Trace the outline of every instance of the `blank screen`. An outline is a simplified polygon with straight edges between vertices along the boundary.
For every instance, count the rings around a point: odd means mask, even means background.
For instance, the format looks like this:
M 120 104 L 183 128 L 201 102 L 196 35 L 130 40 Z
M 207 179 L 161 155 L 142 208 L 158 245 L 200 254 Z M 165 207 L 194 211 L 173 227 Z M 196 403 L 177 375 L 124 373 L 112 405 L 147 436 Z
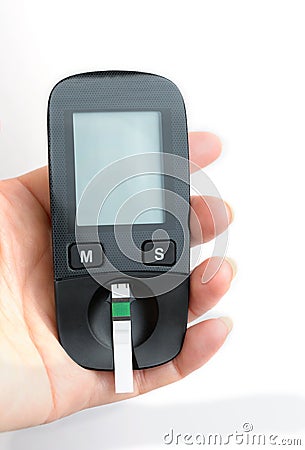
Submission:
M 76 204 L 79 204 L 82 195 L 89 182 L 103 169 L 110 164 L 127 156 L 152 152 L 160 154 L 160 158 L 153 158 L 153 165 L 150 159 L 141 162 L 137 168 L 139 175 L 124 181 L 112 190 L 104 203 L 97 219 L 96 214 L 96 205 L 104 200 L 92 195 L 86 196 L 86 203 L 77 215 L 77 225 L 84 226 L 122 224 L 141 224 L 164 223 L 161 165 L 161 112 L 157 111 L 123 111 L 121 112 L 89 112 L 73 113 L 74 156 L 75 170 Z M 144 201 L 142 206 L 146 211 L 139 214 L 139 204 L 135 207 L 124 208 L 120 211 L 119 222 L 116 216 L 122 204 L 136 194 L 145 190 L 149 190 L 148 199 L 153 199 L 153 209 Z M 119 175 L 122 180 L 128 177 L 128 160 L 123 164 L 119 166 Z M 152 174 L 140 174 L 147 171 L 156 172 Z

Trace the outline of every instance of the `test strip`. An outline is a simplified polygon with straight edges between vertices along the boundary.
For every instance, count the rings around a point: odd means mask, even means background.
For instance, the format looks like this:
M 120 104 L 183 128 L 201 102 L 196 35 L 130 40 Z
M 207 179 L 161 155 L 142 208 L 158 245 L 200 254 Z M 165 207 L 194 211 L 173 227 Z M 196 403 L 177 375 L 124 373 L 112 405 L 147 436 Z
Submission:
M 117 393 L 129 393 L 134 391 L 133 382 L 132 357 L 131 321 L 130 312 L 130 288 L 128 283 L 111 284 L 112 300 L 112 314 L 113 336 L 113 352 L 114 362 L 115 392 Z

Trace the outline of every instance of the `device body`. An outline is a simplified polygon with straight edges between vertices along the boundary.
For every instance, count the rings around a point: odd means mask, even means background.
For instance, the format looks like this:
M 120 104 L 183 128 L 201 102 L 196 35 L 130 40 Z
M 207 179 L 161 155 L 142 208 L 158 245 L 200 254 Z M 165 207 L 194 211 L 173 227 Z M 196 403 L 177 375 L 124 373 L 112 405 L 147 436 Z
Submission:
M 133 369 L 141 369 L 163 364 L 176 356 L 181 349 L 186 329 L 189 288 L 189 179 L 187 129 L 184 103 L 178 88 L 166 78 L 150 74 L 135 72 L 108 71 L 81 74 L 66 78 L 57 84 L 50 95 L 48 113 L 49 159 L 55 293 L 58 331 L 61 344 L 74 361 L 86 368 L 106 370 L 113 370 L 112 322 L 111 317 L 111 283 L 129 283 L 133 297 L 130 303 L 132 331 Z M 116 195 L 107 197 L 100 216 L 95 217 L 93 203 L 100 194 L 100 202 L 105 201 L 104 184 L 114 180 L 115 187 L 131 172 L 129 184 Z M 135 202 L 120 215 L 120 207 L 129 202 L 129 198 L 135 198 Z M 148 210 L 134 221 L 139 204 Z M 138 165 L 141 171 L 140 181 L 135 181 Z M 137 200 L 137 194 L 142 190 L 145 194 Z M 90 182 L 93 178 L 95 184 L 91 190 Z M 115 224 L 115 212 L 120 219 Z

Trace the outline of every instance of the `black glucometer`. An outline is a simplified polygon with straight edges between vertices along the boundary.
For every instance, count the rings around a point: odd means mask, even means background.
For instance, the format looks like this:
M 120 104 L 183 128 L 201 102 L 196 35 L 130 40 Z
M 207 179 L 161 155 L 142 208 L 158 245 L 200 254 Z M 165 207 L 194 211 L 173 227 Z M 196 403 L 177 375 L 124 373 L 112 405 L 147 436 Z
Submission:
M 49 164 L 55 291 L 58 331 L 61 344 L 74 361 L 86 368 L 102 370 L 115 370 L 117 392 L 132 391 L 132 369 L 148 368 L 165 363 L 175 357 L 181 349 L 186 329 L 189 291 L 189 174 L 186 114 L 182 96 L 175 84 L 163 77 L 147 73 L 120 71 L 106 71 L 74 75 L 59 82 L 51 92 L 48 111 Z

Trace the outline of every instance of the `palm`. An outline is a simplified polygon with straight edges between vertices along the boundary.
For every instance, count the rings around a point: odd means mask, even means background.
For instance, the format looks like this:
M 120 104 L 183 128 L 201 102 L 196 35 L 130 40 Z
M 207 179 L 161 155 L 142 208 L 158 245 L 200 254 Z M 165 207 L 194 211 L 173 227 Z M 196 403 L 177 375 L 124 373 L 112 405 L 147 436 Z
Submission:
M 0 404 L 4 405 L 0 428 L 5 429 L 17 428 L 47 422 L 87 407 L 107 403 L 129 397 L 130 394 L 114 395 L 113 376 L 112 372 L 100 372 L 83 369 L 71 360 L 60 345 L 57 339 L 53 286 L 51 238 L 46 169 L 44 168 L 19 178 L 0 182 L 0 345 L 2 365 L 6 370 L 0 374 Z M 142 371 L 135 371 L 135 395 L 174 381 L 200 366 L 213 354 L 222 343 L 226 336 L 225 327 L 216 320 L 210 320 L 192 327 L 187 334 L 182 352 L 174 361 L 159 367 Z M 232 277 L 231 269 L 224 264 L 222 268 L 208 285 L 196 284 L 196 277 L 201 276 L 202 268 L 197 268 L 192 275 L 191 305 L 190 319 L 198 316 L 214 305 L 228 287 Z M 199 133 L 192 138 L 205 143 L 211 135 Z M 199 336 L 199 340 L 207 340 L 203 347 L 195 344 Z M 207 214 L 203 209 L 198 215 L 203 216 Z M 200 159 L 194 150 L 194 159 Z
M 54 309 L 54 298 L 52 290 L 52 275 L 50 221 L 46 212 L 39 202 L 25 186 L 18 180 L 11 180 L 2 187 L 0 201 L 1 216 L 0 220 L 1 234 L 1 257 L 0 266 L 2 277 L 1 287 L 3 305 L 2 304 L 1 329 L 4 331 L 0 345 L 4 347 L 5 364 L 11 371 L 14 367 L 16 382 L 16 386 L 12 386 L 12 390 L 16 387 L 22 396 L 14 394 L 13 411 L 7 410 L 7 421 L 12 413 L 20 407 L 33 424 L 52 419 L 65 411 L 55 409 L 58 392 L 56 371 L 61 372 L 63 377 L 75 370 L 81 374 L 82 370 L 76 366 L 62 351 L 56 337 L 56 331 Z M 64 392 L 65 397 L 70 392 Z M 9 391 L 10 397 L 14 393 Z

